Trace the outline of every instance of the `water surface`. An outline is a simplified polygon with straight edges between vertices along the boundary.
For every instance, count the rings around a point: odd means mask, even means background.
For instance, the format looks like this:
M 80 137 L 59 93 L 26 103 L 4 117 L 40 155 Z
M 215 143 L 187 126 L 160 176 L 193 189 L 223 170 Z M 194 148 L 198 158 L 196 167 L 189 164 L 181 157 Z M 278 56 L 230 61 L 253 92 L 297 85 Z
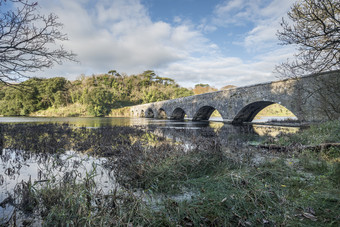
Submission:
M 93 178 L 100 189 L 106 191 L 113 189 L 116 185 L 115 179 L 110 171 L 105 167 L 106 163 L 106 158 L 93 156 L 76 152 L 72 148 L 64 150 L 59 154 L 52 155 L 41 153 L 33 153 L 24 149 L 27 144 L 21 149 L 4 149 L 0 147 L 0 205 L 0 225 L 6 221 L 13 213 L 16 206 L 12 203 L 4 203 L 6 199 L 15 197 L 15 190 L 24 182 L 31 181 L 35 187 L 38 187 L 53 176 L 55 180 L 69 180 L 75 177 L 81 179 L 91 173 L 94 168 L 97 174 Z M 286 127 L 255 125 L 234 126 L 220 122 L 193 122 L 188 120 L 180 121 L 176 121 L 141 118 L 82 118 L 78 117 L 66 118 L 22 117 L 0 117 L 0 124 L 6 124 L 15 125 L 22 124 L 26 125 L 49 124 L 68 124 L 74 128 L 78 128 L 85 127 L 89 129 L 97 129 L 102 127 L 119 126 L 134 126 L 141 125 L 145 129 L 159 136 L 165 137 L 189 146 L 196 141 L 195 138 L 204 137 L 210 138 L 217 141 L 225 147 L 232 146 L 241 147 L 259 141 L 264 135 L 276 136 L 280 133 L 294 133 L 300 129 L 296 127 Z M 61 138 L 49 138 L 52 136 L 43 132 L 39 132 L 36 136 L 47 141 L 51 139 L 57 140 Z M 21 139 L 14 136 L 12 140 Z M 21 129 L 26 130 L 24 125 Z

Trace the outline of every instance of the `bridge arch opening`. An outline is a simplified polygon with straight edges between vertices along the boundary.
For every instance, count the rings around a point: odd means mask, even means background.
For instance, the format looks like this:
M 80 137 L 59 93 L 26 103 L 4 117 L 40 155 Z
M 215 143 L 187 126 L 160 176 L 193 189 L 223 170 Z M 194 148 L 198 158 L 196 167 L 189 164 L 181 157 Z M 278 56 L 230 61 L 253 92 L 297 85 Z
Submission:
M 203 106 L 196 112 L 193 118 L 193 121 L 209 120 L 211 117 L 215 120 L 216 119 L 223 120 L 221 115 L 220 114 L 214 107 L 210 106 Z
M 160 119 L 167 119 L 167 115 L 164 109 L 162 108 L 161 107 L 158 111 L 157 117 Z
M 215 109 L 214 112 L 213 111 L 209 118 L 209 120 L 214 121 L 223 121 L 223 118 L 217 109 Z
M 259 122 L 278 121 L 297 121 L 298 119 L 290 110 L 283 106 L 277 103 L 275 103 L 266 107 L 259 111 L 252 121 L 253 122 Z
M 232 123 L 235 124 L 241 124 L 245 122 L 252 122 L 254 123 L 259 122 L 282 121 L 297 121 L 298 119 L 292 112 L 285 107 L 277 103 L 272 102 L 268 101 L 258 101 L 260 102 L 255 102 L 250 104 L 246 106 L 237 114 Z
M 181 108 L 176 108 L 171 115 L 170 119 L 173 120 L 184 120 L 184 118 L 186 115 L 185 111 Z
M 145 112 L 145 118 L 154 118 L 154 113 L 152 109 L 150 108 L 148 108 Z

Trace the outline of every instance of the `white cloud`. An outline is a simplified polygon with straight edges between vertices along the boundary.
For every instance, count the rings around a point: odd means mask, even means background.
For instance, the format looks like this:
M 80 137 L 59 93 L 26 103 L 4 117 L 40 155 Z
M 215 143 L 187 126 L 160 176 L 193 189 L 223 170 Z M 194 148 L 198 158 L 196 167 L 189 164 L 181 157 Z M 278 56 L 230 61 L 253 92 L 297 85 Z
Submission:
M 192 58 L 183 61 L 172 63 L 161 69 L 160 70 L 165 76 L 174 78 L 182 85 L 186 87 L 193 87 L 193 85 L 200 83 L 206 83 L 217 88 L 220 88 L 227 85 L 231 85 L 242 86 L 265 82 L 276 80 L 278 76 L 273 71 L 278 62 L 284 61 L 287 58 L 292 56 L 293 49 L 289 47 L 284 47 L 258 56 L 251 61 L 246 61 L 239 58 L 222 56 L 218 57 Z
M 192 86 L 198 83 L 207 83 L 218 88 L 230 84 L 240 86 L 265 82 L 277 79 L 277 74 L 273 73 L 275 66 L 293 55 L 294 49 L 290 47 L 283 47 L 278 45 L 276 33 L 280 28 L 280 20 L 287 12 L 293 1 L 274 0 L 270 2 L 257 0 L 233 0 L 229 1 L 225 1 L 215 7 L 214 14 L 210 19 L 204 18 L 201 22 L 198 28 L 207 33 L 216 31 L 221 26 L 228 29 L 232 33 L 240 27 L 250 29 L 241 36 L 242 38 L 237 44 L 252 54 L 253 58 L 240 58 L 230 57 L 226 54 L 221 54 L 218 46 L 215 46 L 215 51 L 213 55 L 200 57 L 193 57 L 177 62 L 168 65 L 160 70 L 168 76 L 174 78 L 181 84 L 185 86 Z
M 243 43 L 241 44 L 244 45 L 247 49 L 247 50 L 252 52 L 256 51 L 260 51 L 262 49 L 270 48 L 274 46 L 277 47 L 276 45 L 278 41 L 276 35 L 276 33 L 278 29 L 275 22 L 267 25 L 262 25 L 262 24 L 257 26 L 249 32 L 248 33 L 244 39 Z
M 280 24 L 281 18 L 285 16 L 294 1 L 290 0 L 289 1 L 273 0 L 271 2 L 256 0 L 233 0 L 229 1 L 225 1 L 221 4 L 216 6 L 215 11 L 215 15 L 211 22 L 217 25 L 230 27 L 233 26 L 245 26 L 245 24 L 253 24 L 252 28 L 244 35 L 244 40 L 236 43 L 243 45 L 247 50 L 252 52 L 257 51 L 275 46 L 275 49 L 278 41 L 276 35 L 277 32 L 280 28 Z
M 214 12 L 214 16 L 212 20 L 213 23 L 220 26 L 225 26 L 236 25 L 243 26 L 247 23 L 256 19 L 259 9 L 261 1 L 259 0 L 227 0 L 222 3 L 216 6 Z
M 131 74 L 140 73 L 148 69 L 154 69 L 159 75 L 173 78 L 183 86 L 192 87 L 198 83 L 207 83 L 218 88 L 231 84 L 239 86 L 274 80 L 275 76 L 272 72 L 275 65 L 292 55 L 292 49 L 278 46 L 275 34 L 279 25 L 278 21 L 286 12 L 290 4 L 281 0 L 274 0 L 268 5 L 259 0 L 238 0 L 226 1 L 215 7 L 214 16 L 204 18 L 196 25 L 188 21 L 184 21 L 178 17 L 174 17 L 174 25 L 161 21 L 151 21 L 146 8 L 137 0 L 103 0 L 99 1 L 83 0 L 53 0 L 41 2 L 41 11 L 56 13 L 64 25 L 64 32 L 68 34 L 70 41 L 64 43 L 65 47 L 77 53 L 80 64 L 69 62 L 45 71 L 40 75 L 65 76 L 72 79 L 81 74 L 104 73 L 112 69 Z M 239 46 L 253 53 L 253 57 L 249 59 L 237 57 L 232 57 L 222 51 L 218 45 L 210 40 L 204 35 L 218 30 L 220 26 L 234 28 L 240 26 L 244 27 L 250 23 L 254 25 L 244 34 Z M 230 33 L 234 33 L 231 28 Z
M 104 73 L 111 69 L 115 69 L 121 72 L 125 72 L 129 74 L 136 73 L 140 73 L 148 69 L 155 69 L 167 64 L 185 59 L 195 53 L 208 51 L 206 49 L 214 49 L 208 39 L 204 38 L 200 31 L 196 30 L 189 24 L 179 21 L 177 25 L 173 25 L 160 21 L 156 22 L 152 22 L 147 11 L 139 0 L 119 0 L 111 1 L 107 0 L 94 2 L 83 0 L 62 0 L 58 1 L 46 1 L 41 4 L 41 10 L 45 12 L 53 12 L 57 14 L 64 25 L 63 32 L 68 33 L 69 41 L 64 43 L 65 47 L 72 50 L 76 53 L 81 64 L 72 67 L 65 70 L 65 66 L 70 66 L 71 64 L 67 63 L 63 66 L 57 66 L 45 72 L 49 74 L 54 72 L 59 75 L 67 70 L 70 75 L 78 75 L 82 73 Z M 87 8 L 90 3 L 92 8 Z
M 248 33 L 244 40 L 244 45 L 248 50 L 252 49 L 265 48 L 270 48 L 274 47 L 275 49 L 279 48 L 277 46 L 278 40 L 276 36 L 277 31 L 281 29 L 280 24 L 281 18 L 285 16 L 290 7 L 292 3 L 291 1 L 274 0 L 267 6 L 259 10 L 258 13 L 259 14 L 258 19 L 254 22 L 256 22 L 256 26 Z
M 283 17 L 293 4 L 293 3 L 297 1 L 293 0 L 284 0 L 286 1 L 278 0 L 274 0 L 270 2 L 270 4 L 260 10 L 262 11 L 260 12 L 263 17 L 274 18 L 279 18 Z
M 218 16 L 222 16 L 226 14 L 230 14 L 231 12 L 235 10 L 239 10 L 245 7 L 245 0 L 233 0 L 229 1 L 226 1 L 221 4 L 217 5 L 215 11 Z

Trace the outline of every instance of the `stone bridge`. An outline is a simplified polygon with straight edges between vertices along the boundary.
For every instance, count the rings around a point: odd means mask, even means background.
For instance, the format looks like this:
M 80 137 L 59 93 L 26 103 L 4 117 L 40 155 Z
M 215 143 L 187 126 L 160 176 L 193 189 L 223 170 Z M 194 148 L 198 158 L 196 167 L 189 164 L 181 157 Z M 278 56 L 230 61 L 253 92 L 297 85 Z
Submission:
M 169 100 L 133 106 L 130 108 L 131 116 L 137 117 L 160 118 L 165 118 L 173 120 L 183 120 L 185 117 L 194 121 L 208 120 L 215 109 L 221 114 L 224 122 L 236 124 L 241 124 L 245 122 L 251 122 L 260 110 L 272 104 L 277 103 L 287 108 L 302 122 L 316 122 L 334 119 L 340 119 L 340 70 L 328 72 L 290 79 L 234 88 L 192 96 Z

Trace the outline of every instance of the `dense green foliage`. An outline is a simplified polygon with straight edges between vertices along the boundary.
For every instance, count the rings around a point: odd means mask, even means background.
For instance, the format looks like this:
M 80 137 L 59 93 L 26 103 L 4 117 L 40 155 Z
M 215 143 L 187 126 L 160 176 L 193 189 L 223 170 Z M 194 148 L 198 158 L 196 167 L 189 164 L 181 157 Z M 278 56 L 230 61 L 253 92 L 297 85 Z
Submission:
M 95 75 L 87 77 L 83 76 L 76 80 L 71 82 L 61 77 L 57 77 L 49 79 L 43 79 L 33 78 L 21 83 L 17 86 L 12 86 L 6 87 L 0 85 L 0 115 L 26 115 L 39 110 L 43 110 L 52 107 L 56 108 L 66 106 L 77 103 L 85 105 L 89 115 L 98 116 L 108 115 L 112 109 L 136 104 L 147 103 L 193 95 L 192 91 L 182 88 L 171 79 L 157 76 L 153 71 L 146 71 L 139 75 L 123 76 L 110 70 L 111 74 Z

